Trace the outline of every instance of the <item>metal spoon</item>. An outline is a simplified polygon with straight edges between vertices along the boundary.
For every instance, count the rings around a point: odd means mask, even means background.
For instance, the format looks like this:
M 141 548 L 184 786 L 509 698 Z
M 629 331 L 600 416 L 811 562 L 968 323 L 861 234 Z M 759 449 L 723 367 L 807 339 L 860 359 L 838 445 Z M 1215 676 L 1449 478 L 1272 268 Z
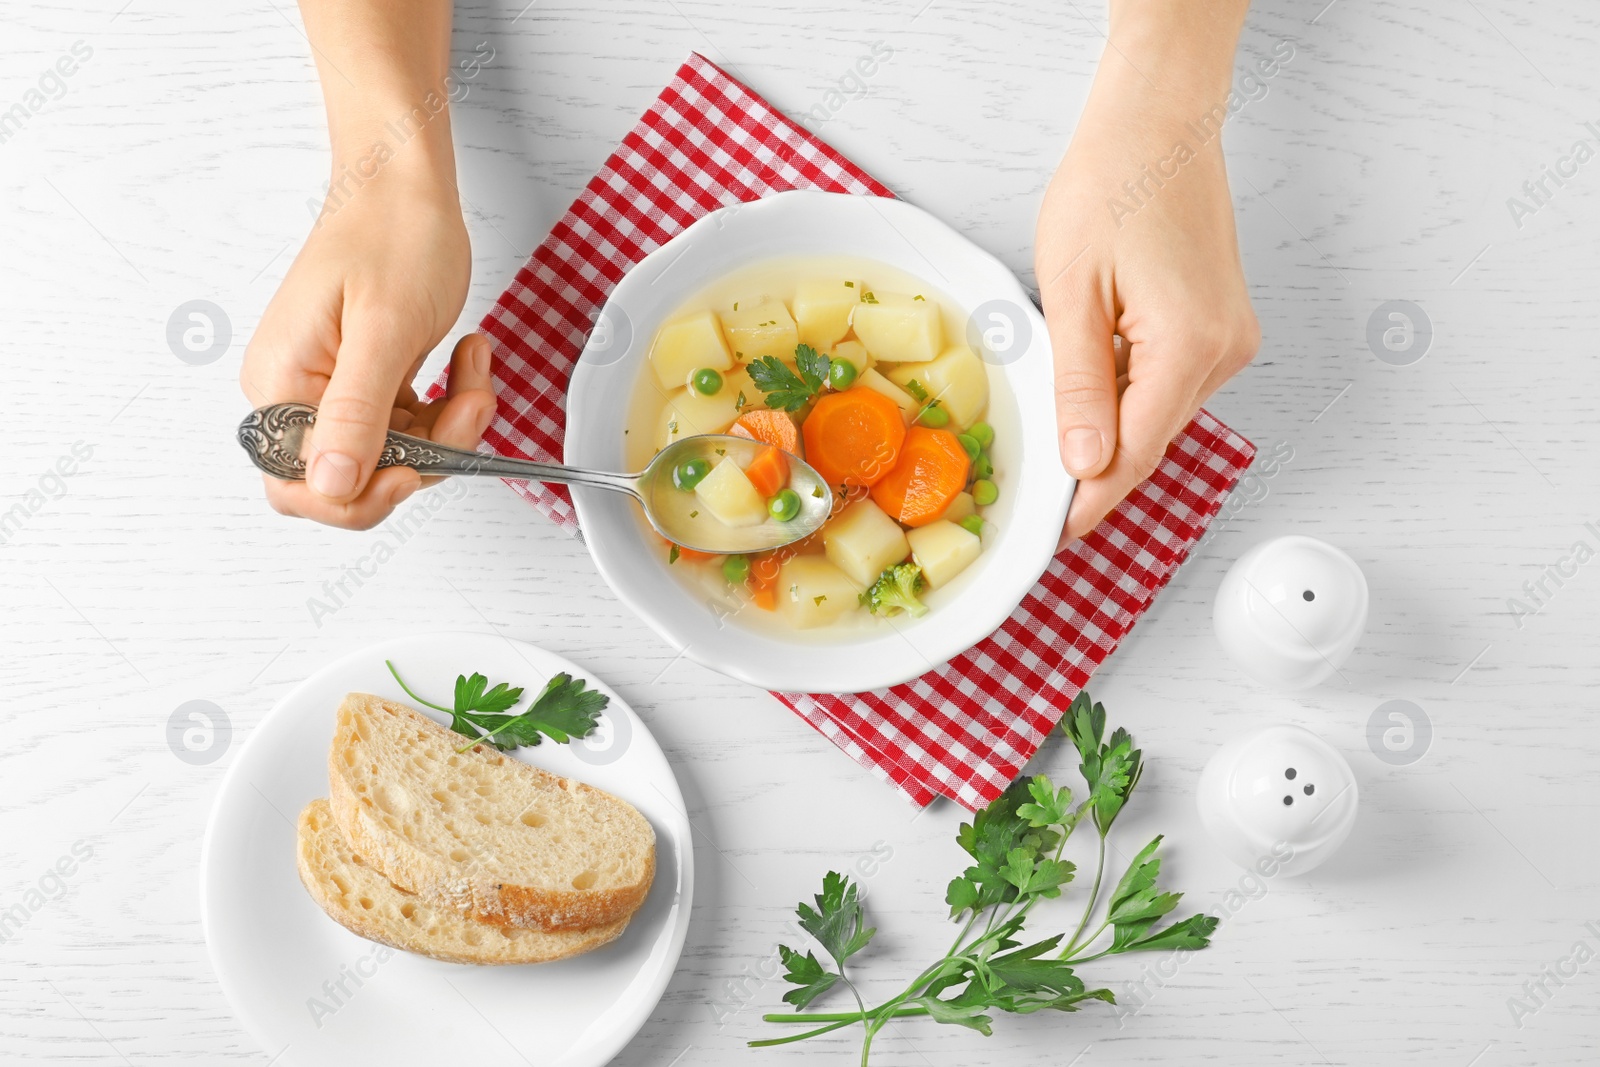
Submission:
M 707 513 L 696 493 L 677 487 L 673 474 L 684 462 L 702 458 L 712 466 L 728 457 L 745 466 L 772 445 L 726 434 L 687 437 L 661 450 L 640 474 L 611 473 L 485 454 L 446 446 L 390 430 L 376 467 L 411 467 L 426 476 L 487 476 L 591 487 L 626 494 L 638 502 L 654 529 L 669 541 L 688 549 L 715 554 L 740 554 L 767 551 L 795 542 L 817 531 L 829 518 L 834 500 L 830 489 L 813 468 L 791 455 L 789 484 L 801 501 L 797 517 L 781 522 L 770 517 L 757 526 L 728 527 Z M 286 481 L 304 481 L 307 463 L 301 458 L 307 434 L 315 420 L 316 406 L 300 403 L 281 403 L 254 410 L 240 424 L 236 438 L 257 468 Z

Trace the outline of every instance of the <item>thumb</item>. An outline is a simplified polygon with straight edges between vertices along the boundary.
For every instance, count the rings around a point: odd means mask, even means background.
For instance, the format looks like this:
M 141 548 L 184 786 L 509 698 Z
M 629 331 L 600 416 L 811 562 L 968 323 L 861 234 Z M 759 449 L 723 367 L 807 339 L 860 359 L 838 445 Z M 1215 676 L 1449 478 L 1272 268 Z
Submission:
M 1097 476 L 1111 463 L 1118 442 L 1118 394 L 1113 324 L 1094 299 L 1075 304 L 1064 304 L 1046 308 L 1054 359 L 1056 402 L 1061 456 L 1066 469 L 1080 480 Z
M 350 502 L 362 492 L 375 469 L 409 359 L 397 358 L 390 344 L 369 329 L 355 328 L 345 333 L 337 353 L 334 372 L 320 400 L 308 457 L 307 486 L 317 495 L 336 502 Z

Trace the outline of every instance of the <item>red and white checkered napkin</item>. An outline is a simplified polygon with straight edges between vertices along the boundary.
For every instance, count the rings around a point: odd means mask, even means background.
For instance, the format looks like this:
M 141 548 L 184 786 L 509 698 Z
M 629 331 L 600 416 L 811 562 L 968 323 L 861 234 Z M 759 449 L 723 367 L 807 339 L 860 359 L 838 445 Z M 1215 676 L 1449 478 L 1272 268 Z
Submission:
M 1111 653 L 1186 557 L 1255 453 L 1251 443 L 1203 411 L 1169 449 L 1158 470 L 1087 538 L 1064 551 L 1001 629 L 956 659 L 905 685 L 851 696 L 774 694 L 830 740 L 921 806 L 942 795 L 974 808 L 994 798 L 1013 780 L 1097 666 Z M 796 187 L 883 197 L 892 193 L 702 56 L 692 55 L 521 270 L 480 326 L 494 341 L 499 411 L 484 437 L 498 453 L 557 462 L 563 457 L 566 391 L 572 368 L 611 289 L 630 267 L 710 210 Z M 515 482 L 511 485 L 562 527 L 578 528 L 570 497 L 563 487 Z

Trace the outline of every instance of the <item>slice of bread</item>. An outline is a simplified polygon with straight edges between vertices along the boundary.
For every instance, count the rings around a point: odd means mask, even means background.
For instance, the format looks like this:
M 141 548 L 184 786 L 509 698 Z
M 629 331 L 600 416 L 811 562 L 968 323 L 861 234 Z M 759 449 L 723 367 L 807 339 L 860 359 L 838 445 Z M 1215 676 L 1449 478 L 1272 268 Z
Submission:
M 554 933 L 482 923 L 447 908 L 435 906 L 397 888 L 357 857 L 341 836 L 327 800 L 317 799 L 308 804 L 298 819 L 297 862 L 300 878 L 312 897 L 329 916 L 362 938 L 448 962 L 475 964 L 528 964 L 558 960 L 596 949 L 621 935 L 628 919 L 582 931 Z
M 633 806 L 606 792 L 532 767 L 482 744 L 458 753 L 467 740 L 407 706 L 354 692 L 340 705 L 330 757 L 331 808 L 342 833 L 357 854 L 394 884 L 429 902 L 455 909 L 483 922 L 552 931 L 589 929 L 628 918 L 646 898 L 655 870 L 655 834 L 648 821 Z

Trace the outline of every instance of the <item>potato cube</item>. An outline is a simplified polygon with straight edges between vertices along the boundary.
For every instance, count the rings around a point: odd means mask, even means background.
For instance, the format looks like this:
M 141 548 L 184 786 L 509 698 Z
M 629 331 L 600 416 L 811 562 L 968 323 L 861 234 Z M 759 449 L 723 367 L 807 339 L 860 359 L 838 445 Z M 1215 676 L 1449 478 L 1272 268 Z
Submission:
M 759 525 L 768 518 L 767 502 L 756 489 L 742 469 L 731 457 L 723 457 L 694 489 L 696 496 L 712 516 L 727 526 L 740 527 Z
M 795 359 L 795 349 L 799 342 L 796 324 L 783 301 L 768 299 L 757 303 L 741 302 L 738 309 L 723 314 L 722 323 L 727 340 L 738 360 L 747 363 L 762 356 L 771 355 L 791 364 Z
M 724 385 L 716 397 L 732 406 L 735 418 L 747 411 L 767 408 L 764 394 L 754 383 L 745 367 L 741 366 L 730 373 L 724 373 Z
M 861 302 L 852 312 L 852 323 L 856 336 L 876 360 L 886 362 L 929 362 L 938 355 L 943 345 L 943 327 L 938 307 L 929 301 L 884 294 L 878 296 L 876 303 Z
M 875 369 L 869 369 L 859 376 L 856 384 L 876 391 L 890 398 L 900 407 L 903 415 L 908 422 L 916 416 L 922 404 L 903 389 L 886 378 Z
M 873 368 L 875 362 L 867 349 L 856 340 L 838 342 L 829 353 L 831 358 L 848 361 L 857 371 L 858 376 L 868 370 Z
M 940 520 L 910 531 L 908 538 L 914 561 L 920 565 L 930 588 L 939 588 L 947 584 L 965 569 L 979 556 L 981 549 L 980 538 L 952 522 Z
M 707 397 L 690 388 L 680 388 L 670 394 L 662 412 L 656 443 L 658 448 L 664 448 L 682 438 L 702 434 L 726 432 L 739 415 L 748 410 L 766 408 L 764 397 L 743 367 L 724 375 L 723 385 L 717 394 Z
M 913 378 L 920 383 L 930 398 L 937 398 L 949 416 L 954 427 L 963 430 L 977 422 L 987 406 L 989 391 L 987 371 L 981 360 L 965 344 L 946 349 L 940 356 L 928 363 L 896 367 L 888 373 L 889 379 L 902 387 Z
M 706 309 L 670 323 L 660 329 L 651 350 L 650 361 L 663 388 L 671 389 L 686 385 L 696 370 L 707 368 L 724 371 L 731 367 L 734 361 L 716 314 Z
M 960 492 L 941 516 L 940 520 L 952 523 L 959 524 L 961 520 L 975 514 L 975 505 L 972 495 L 968 492 Z
M 858 281 L 829 280 L 799 283 L 794 301 L 794 316 L 797 325 L 799 341 L 823 350 L 841 340 L 849 330 L 851 310 L 859 303 L 863 285 Z
M 780 567 L 776 587 L 776 608 L 788 625 L 798 629 L 808 629 L 834 622 L 859 605 L 860 587 L 838 568 L 824 558 L 814 555 L 800 555 L 785 561 Z
M 870 500 L 861 500 L 847 507 L 823 528 L 822 537 L 827 559 L 863 587 L 871 586 L 886 567 L 906 559 L 909 549 L 906 535 L 899 525 Z
M 692 417 L 684 412 L 677 402 L 685 398 L 687 390 L 677 390 L 675 396 L 670 398 L 661 410 L 655 442 L 658 452 L 683 438 L 696 435 L 698 431 Z

